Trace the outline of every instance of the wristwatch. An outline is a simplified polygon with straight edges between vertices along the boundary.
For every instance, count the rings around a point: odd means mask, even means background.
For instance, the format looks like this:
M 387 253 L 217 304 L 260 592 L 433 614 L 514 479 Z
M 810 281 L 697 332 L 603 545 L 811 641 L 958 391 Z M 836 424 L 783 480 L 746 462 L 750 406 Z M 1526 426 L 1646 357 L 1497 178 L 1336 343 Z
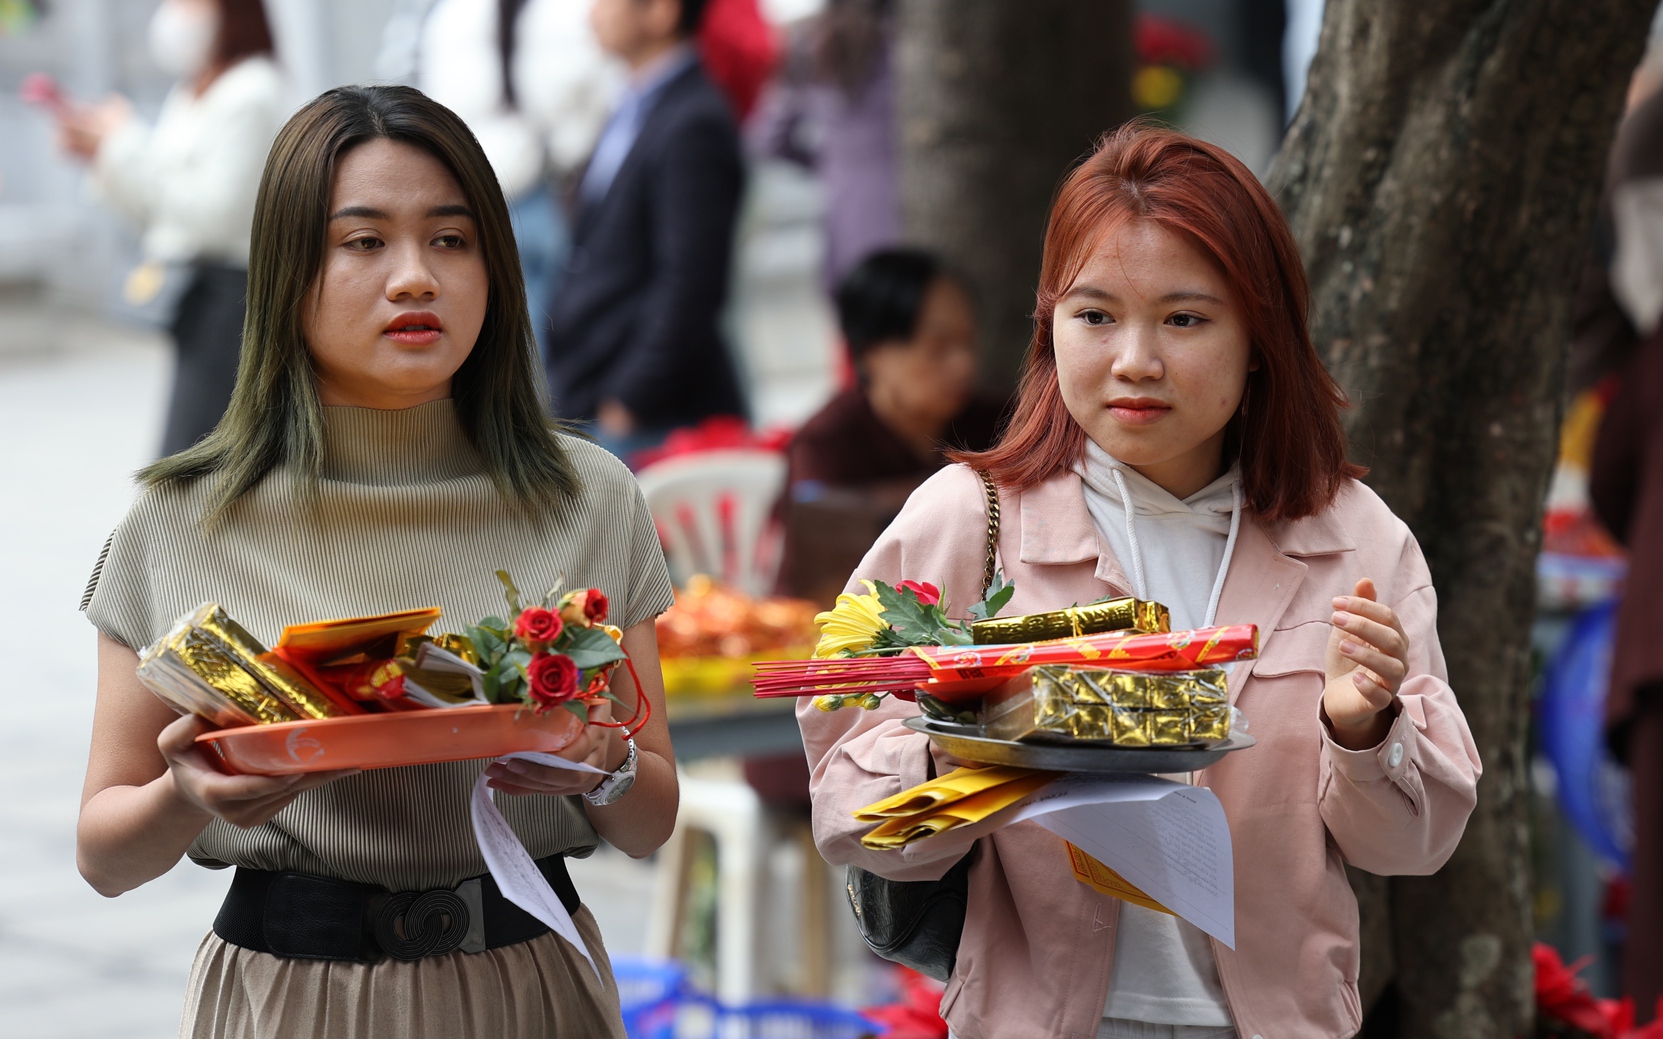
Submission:
M 605 779 L 592 791 L 582 794 L 590 804 L 597 806 L 606 806 L 614 803 L 623 797 L 632 787 L 636 777 L 638 757 L 635 741 L 630 736 L 626 741 L 628 752 L 625 762 Z

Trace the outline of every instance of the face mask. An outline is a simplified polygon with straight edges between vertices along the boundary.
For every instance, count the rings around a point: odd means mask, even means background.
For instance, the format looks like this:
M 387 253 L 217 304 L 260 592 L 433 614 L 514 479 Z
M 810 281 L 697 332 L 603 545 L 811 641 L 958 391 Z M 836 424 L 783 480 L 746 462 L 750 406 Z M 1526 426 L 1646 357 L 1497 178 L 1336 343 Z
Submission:
M 149 24 L 148 42 L 152 58 L 163 71 L 180 78 L 195 77 L 207 68 L 219 26 L 217 12 L 203 5 L 182 3 L 164 0 Z

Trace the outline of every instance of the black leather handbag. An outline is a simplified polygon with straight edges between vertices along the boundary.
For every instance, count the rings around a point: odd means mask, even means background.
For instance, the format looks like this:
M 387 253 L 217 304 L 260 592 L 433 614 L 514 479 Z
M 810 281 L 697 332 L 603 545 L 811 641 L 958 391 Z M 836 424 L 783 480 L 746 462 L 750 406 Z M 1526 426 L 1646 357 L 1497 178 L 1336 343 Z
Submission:
M 979 849 L 975 846 L 941 878 L 933 881 L 893 881 L 851 864 L 846 871 L 846 891 L 860 932 L 868 947 L 877 955 L 945 983 L 952 974 L 965 922 L 968 902 L 968 875 Z M 983 591 L 984 597 L 994 582 L 999 528 L 999 503 L 996 485 L 989 474 L 978 471 L 987 493 L 987 541 Z
M 855 866 L 848 866 L 846 880 L 848 897 L 863 939 L 876 955 L 945 982 L 953 971 L 967 913 L 968 874 L 978 849 L 974 848 L 937 881 L 892 881 Z

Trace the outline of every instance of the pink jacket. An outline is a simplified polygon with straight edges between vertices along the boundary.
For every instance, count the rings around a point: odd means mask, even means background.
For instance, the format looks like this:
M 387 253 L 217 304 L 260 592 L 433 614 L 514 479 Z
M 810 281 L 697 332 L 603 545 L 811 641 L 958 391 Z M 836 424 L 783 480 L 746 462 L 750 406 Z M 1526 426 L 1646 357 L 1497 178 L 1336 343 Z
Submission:
M 1474 804 L 1481 767 L 1473 740 L 1450 686 L 1436 631 L 1436 601 L 1428 570 L 1414 537 L 1370 489 L 1351 481 L 1328 510 L 1305 520 L 1268 527 L 1244 520 L 1218 611 L 1218 623 L 1259 625 L 1261 656 L 1232 674 L 1231 697 L 1249 719 L 1258 746 L 1231 755 L 1196 778 L 1223 802 L 1234 845 L 1237 949 L 1213 943 L 1223 987 L 1240 1039 L 1330 1039 L 1354 1034 L 1361 1025 L 1357 907 L 1343 869 L 1345 862 L 1377 874 L 1431 874 L 1453 854 Z M 969 912 L 955 970 L 940 1007 L 959 1039 L 1093 1039 L 1109 987 L 1119 902 L 1075 880 L 1061 840 L 1031 821 L 999 829 L 981 824 L 886 853 L 862 849 L 851 811 L 929 779 L 937 770 L 927 739 L 900 724 L 916 707 L 892 698 L 880 709 L 820 713 L 805 699 L 798 712 L 811 767 L 815 839 L 825 858 L 900 880 L 937 879 L 979 839 L 982 851 L 970 874 Z M 1097 538 L 1077 475 L 1066 472 L 1022 493 L 1002 492 L 1001 568 L 1017 589 L 1006 614 L 1040 611 L 1130 593 L 1125 575 Z M 1398 719 L 1378 749 L 1352 753 L 1332 742 L 1318 718 L 1332 600 L 1366 575 L 1397 612 L 1413 646 Z M 925 482 L 864 559 L 856 578 L 937 582 L 958 612 L 978 600 L 985 549 L 985 494 L 978 476 L 955 465 Z

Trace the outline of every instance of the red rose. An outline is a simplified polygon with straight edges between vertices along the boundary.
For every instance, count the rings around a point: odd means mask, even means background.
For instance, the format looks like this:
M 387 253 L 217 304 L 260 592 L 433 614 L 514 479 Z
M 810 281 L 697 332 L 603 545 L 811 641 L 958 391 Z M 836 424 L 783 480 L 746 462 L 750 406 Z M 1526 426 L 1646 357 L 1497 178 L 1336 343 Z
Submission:
M 937 605 L 940 600 L 940 590 L 932 584 L 909 580 L 899 582 L 898 588 L 912 591 L 923 605 Z
M 560 614 L 565 623 L 588 628 L 605 621 L 609 610 L 609 602 L 607 596 L 595 589 L 579 589 L 568 593 L 562 600 L 560 606 Z
M 541 607 L 532 607 L 522 611 L 515 624 L 515 636 L 528 643 L 545 643 L 552 642 L 560 636 L 563 630 L 563 622 L 555 612 Z
M 529 679 L 529 692 L 533 701 L 543 708 L 552 708 L 575 698 L 579 692 L 580 671 L 571 658 L 562 654 L 539 653 L 533 657 L 527 667 Z

